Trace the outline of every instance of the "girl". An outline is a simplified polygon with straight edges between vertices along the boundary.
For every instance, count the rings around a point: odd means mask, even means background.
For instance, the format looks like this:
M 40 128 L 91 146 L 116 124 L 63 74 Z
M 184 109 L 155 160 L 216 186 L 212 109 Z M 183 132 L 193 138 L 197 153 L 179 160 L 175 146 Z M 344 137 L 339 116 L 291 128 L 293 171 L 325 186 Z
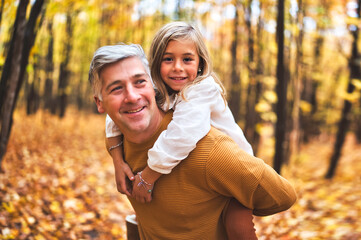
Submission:
M 135 198 L 141 202 L 151 202 L 151 194 L 155 181 L 163 174 L 169 174 L 175 166 L 179 164 L 195 147 L 198 141 L 208 133 L 212 125 L 228 135 L 246 152 L 253 155 L 252 148 L 245 138 L 242 131 L 235 121 L 225 99 L 224 92 L 224 87 L 213 71 L 209 54 L 199 30 L 189 24 L 181 22 L 173 22 L 162 27 L 154 37 L 150 50 L 150 68 L 152 78 L 160 96 L 159 103 L 164 110 L 174 109 L 173 118 L 166 131 L 162 132 L 152 149 L 148 153 L 148 166 L 134 177 L 122 158 L 121 149 L 120 132 L 108 116 L 106 123 L 106 135 L 108 139 L 109 151 L 113 158 L 116 170 L 116 178 L 119 191 Z M 252 212 L 241 205 L 233 198 L 225 213 L 225 224 L 229 239 L 256 239 L 252 221 Z M 125 175 L 134 182 L 132 192 L 125 187 Z

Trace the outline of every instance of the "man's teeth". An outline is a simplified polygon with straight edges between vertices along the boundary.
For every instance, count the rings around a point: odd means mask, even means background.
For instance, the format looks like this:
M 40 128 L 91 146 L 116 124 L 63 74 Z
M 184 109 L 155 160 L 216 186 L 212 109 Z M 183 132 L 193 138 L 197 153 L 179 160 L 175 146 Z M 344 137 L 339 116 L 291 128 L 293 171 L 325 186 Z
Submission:
M 142 106 L 141 108 L 134 110 L 129 110 L 128 113 L 135 113 L 140 111 L 144 108 Z

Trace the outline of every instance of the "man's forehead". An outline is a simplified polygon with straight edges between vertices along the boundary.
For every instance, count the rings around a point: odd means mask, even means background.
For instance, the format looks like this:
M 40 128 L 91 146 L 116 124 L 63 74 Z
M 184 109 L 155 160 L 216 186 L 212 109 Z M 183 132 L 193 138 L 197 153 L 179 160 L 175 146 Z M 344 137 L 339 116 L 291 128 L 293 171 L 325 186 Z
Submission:
M 109 64 L 102 69 L 100 73 L 100 78 L 101 76 L 102 80 L 108 82 L 109 80 L 112 81 L 117 80 L 121 81 L 125 81 L 131 79 L 145 78 L 145 77 L 149 78 L 149 76 L 144 66 L 139 58 L 135 57 L 131 57 L 129 58 L 123 59 L 117 62 Z

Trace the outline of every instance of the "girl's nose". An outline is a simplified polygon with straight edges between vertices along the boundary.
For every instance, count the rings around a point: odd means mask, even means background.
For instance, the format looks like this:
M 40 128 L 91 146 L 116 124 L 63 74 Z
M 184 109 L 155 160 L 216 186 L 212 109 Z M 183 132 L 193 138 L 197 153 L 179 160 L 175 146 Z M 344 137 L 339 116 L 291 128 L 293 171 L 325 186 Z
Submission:
M 181 71 L 183 69 L 182 66 L 182 62 L 180 60 L 176 60 L 174 63 L 174 70 L 177 71 Z

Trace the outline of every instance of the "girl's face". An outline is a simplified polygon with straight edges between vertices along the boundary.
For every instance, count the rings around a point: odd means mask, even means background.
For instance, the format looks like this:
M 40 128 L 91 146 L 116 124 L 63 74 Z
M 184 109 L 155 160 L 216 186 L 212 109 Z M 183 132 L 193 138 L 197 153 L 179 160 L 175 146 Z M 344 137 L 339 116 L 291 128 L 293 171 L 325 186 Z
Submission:
M 188 83 L 193 81 L 197 76 L 199 64 L 200 59 L 195 45 L 192 41 L 188 40 L 171 40 L 168 44 L 162 59 L 161 67 L 160 68 L 160 72 L 162 79 L 169 87 L 175 91 L 179 91 Z

